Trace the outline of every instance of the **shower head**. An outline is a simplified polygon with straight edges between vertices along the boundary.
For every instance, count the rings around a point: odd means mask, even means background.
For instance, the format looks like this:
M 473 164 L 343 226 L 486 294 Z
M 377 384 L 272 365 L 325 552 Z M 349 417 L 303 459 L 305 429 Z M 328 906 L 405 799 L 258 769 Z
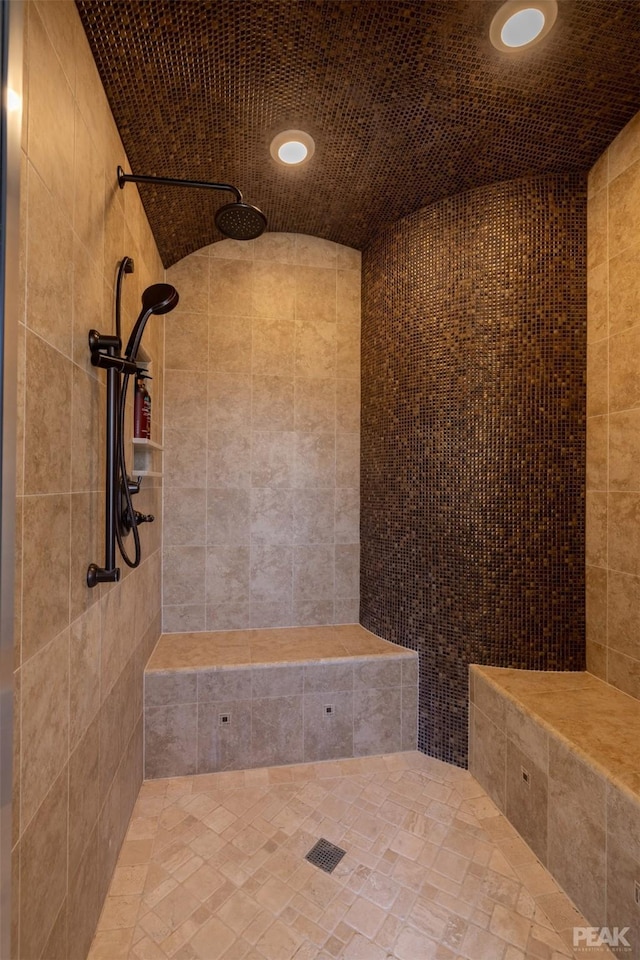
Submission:
M 248 240 L 256 238 L 264 232 L 267 222 L 265 215 L 256 207 L 244 202 L 242 194 L 238 188 L 230 184 L 141 175 L 125 174 L 121 166 L 117 166 L 118 185 L 122 189 L 129 182 L 219 190 L 229 192 L 235 195 L 236 201 L 219 208 L 214 217 L 217 228 L 228 238 L 239 240 Z
M 250 240 L 259 237 L 265 230 L 267 223 L 265 215 L 256 207 L 242 201 L 237 201 L 220 207 L 215 214 L 215 223 L 219 231 L 226 237 L 237 240 Z
M 142 295 L 142 310 L 132 330 L 125 352 L 126 359 L 135 362 L 146 323 L 152 314 L 163 315 L 174 309 L 179 300 L 179 295 L 172 285 L 159 283 L 146 288 Z

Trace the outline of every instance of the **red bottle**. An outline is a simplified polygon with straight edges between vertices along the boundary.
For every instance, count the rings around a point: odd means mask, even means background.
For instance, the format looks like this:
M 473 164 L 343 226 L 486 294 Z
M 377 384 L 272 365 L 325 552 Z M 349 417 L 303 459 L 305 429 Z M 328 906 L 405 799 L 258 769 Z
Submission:
M 148 379 L 153 379 L 149 375 L 141 371 L 136 375 L 134 405 L 134 438 L 151 440 L 151 397 L 147 389 L 144 381 Z

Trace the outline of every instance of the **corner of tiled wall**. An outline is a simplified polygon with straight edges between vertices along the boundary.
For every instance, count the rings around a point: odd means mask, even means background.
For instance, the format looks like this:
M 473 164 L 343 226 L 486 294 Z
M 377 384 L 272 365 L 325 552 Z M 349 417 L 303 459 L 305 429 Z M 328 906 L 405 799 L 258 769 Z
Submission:
M 636 627 L 640 616 L 640 172 L 640 114 L 634 116 L 592 168 L 589 178 L 588 219 L 587 501 L 586 576 L 587 598 L 587 666 L 591 672 L 636 698 L 640 697 L 640 635 Z
M 168 270 L 168 279 L 179 289 L 182 301 L 166 325 L 163 625 L 165 632 L 216 630 L 354 622 L 358 620 L 359 571 L 360 252 L 309 235 L 269 234 L 251 242 L 221 241 L 188 256 Z
M 33 960 L 43 957 L 85 958 L 142 776 L 142 670 L 160 629 L 160 525 L 142 531 L 144 562 L 135 572 L 123 567 L 122 583 L 90 590 L 86 585 L 86 565 L 103 560 L 105 374 L 89 365 L 88 329 L 113 330 L 113 293 L 116 265 L 125 254 L 135 258 L 135 274 L 125 280 L 124 323 L 131 324 L 139 310 L 141 290 L 163 277 L 163 269 L 135 188 L 120 192 L 116 182 L 116 166 L 127 162 L 74 3 L 34 1 L 25 5 L 25 84 L 21 194 L 21 282 L 24 296 L 19 324 L 16 575 L 13 943 L 12 956 Z M 162 322 L 155 317 L 144 340 L 162 374 Z M 160 487 L 147 486 L 136 506 L 160 516 Z M 161 424 L 161 390 L 156 399 Z

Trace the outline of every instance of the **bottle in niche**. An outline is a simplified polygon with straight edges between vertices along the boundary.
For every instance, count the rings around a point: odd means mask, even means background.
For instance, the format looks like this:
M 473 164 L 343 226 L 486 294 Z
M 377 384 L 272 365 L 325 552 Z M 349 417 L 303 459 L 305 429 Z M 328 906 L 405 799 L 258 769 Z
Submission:
M 151 440 L 151 397 L 145 385 L 145 380 L 153 379 L 148 375 L 140 370 L 136 376 L 135 386 L 134 407 L 134 438 Z

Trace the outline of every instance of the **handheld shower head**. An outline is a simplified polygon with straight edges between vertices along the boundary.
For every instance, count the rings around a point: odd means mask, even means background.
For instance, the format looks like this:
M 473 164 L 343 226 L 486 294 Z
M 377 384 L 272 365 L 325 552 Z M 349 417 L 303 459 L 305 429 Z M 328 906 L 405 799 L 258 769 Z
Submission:
M 266 217 L 257 207 L 242 201 L 236 201 L 220 207 L 215 214 L 215 223 L 219 231 L 228 238 L 239 240 L 250 240 L 259 237 L 265 230 L 267 223 Z
M 168 284 L 155 284 L 145 289 L 142 295 L 142 310 L 132 330 L 125 352 L 126 359 L 135 362 L 146 323 L 152 314 L 162 315 L 174 309 L 179 300 L 179 296 L 174 287 Z

